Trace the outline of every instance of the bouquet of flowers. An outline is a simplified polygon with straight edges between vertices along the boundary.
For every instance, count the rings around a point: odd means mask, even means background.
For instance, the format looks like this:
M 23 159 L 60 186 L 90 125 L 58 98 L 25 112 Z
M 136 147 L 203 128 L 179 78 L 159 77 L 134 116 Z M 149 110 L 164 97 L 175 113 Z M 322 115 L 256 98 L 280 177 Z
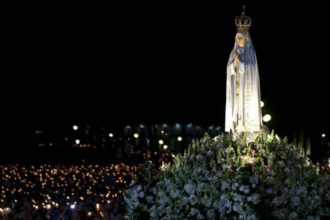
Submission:
M 301 155 L 294 145 L 287 143 L 286 138 L 282 139 L 273 134 L 258 136 L 254 142 L 248 144 L 244 136 L 234 141 L 229 133 L 212 138 L 206 134 L 202 139 L 195 142 L 185 150 L 183 154 L 175 157 L 172 163 L 164 164 L 158 169 L 150 162 L 143 164 L 140 168 L 136 179 L 132 182 L 131 187 L 127 192 L 125 198 L 127 209 L 126 219 L 318 219 L 325 216 L 330 216 L 330 175 L 320 175 L 316 166 L 312 165 L 308 158 Z

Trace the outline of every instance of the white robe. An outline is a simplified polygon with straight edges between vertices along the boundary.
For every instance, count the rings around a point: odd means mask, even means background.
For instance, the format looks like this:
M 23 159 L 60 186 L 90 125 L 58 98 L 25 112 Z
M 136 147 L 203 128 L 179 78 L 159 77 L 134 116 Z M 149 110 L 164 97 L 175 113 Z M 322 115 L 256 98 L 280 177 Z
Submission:
M 245 58 L 243 62 L 239 62 L 235 67 L 233 60 L 234 54 L 238 47 L 236 43 L 230 56 L 227 68 L 226 109 L 225 128 L 226 132 L 232 131 L 234 133 L 252 133 L 259 132 L 262 127 L 262 117 L 260 104 L 261 102 L 259 76 L 256 57 L 254 49 L 248 33 L 244 33 L 247 40 L 244 50 L 244 54 Z

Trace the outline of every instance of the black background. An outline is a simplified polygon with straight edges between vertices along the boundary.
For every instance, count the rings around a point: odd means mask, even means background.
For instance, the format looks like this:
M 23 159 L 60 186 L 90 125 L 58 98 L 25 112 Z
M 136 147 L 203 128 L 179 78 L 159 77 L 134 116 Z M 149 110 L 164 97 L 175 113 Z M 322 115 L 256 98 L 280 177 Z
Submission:
M 241 13 L 241 2 L 209 4 L 205 3 L 162 3 L 154 4 L 123 4 L 119 5 L 85 4 L 38 4 L 12 5 L 3 8 L 1 31 L 2 38 L 1 105 L 2 149 L 24 146 L 28 137 L 37 129 L 47 129 L 55 132 L 75 122 L 80 122 L 110 126 L 120 126 L 128 123 L 191 122 L 204 125 L 213 124 L 224 125 L 226 63 L 233 45 L 236 31 L 233 18 Z M 316 136 L 328 130 L 329 118 L 328 96 L 329 92 L 329 45 L 327 7 L 321 4 L 314 5 L 303 3 L 293 6 L 281 3 L 247 3 L 246 13 L 254 20 L 250 32 L 257 55 L 261 82 L 261 96 L 265 104 L 264 113 L 269 113 L 273 116 L 269 126 L 282 136 L 291 134 L 294 129 L 302 129 L 311 132 Z

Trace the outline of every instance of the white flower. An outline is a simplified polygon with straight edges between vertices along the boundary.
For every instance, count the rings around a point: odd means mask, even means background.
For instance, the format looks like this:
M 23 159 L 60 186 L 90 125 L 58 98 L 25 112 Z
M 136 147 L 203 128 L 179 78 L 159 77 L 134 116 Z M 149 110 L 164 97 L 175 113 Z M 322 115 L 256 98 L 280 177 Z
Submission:
M 287 194 L 289 191 L 290 190 L 286 187 L 285 186 L 282 190 L 284 194 Z
M 233 200 L 236 201 L 242 202 L 242 196 L 236 193 L 234 193 L 233 196 Z
M 319 187 L 317 190 L 319 194 L 323 194 L 324 192 L 324 191 L 323 187 Z
M 278 164 L 282 167 L 286 166 L 285 165 L 286 164 L 282 161 L 278 161 Z M 288 167 L 286 167 L 286 168 L 287 168 Z
M 161 197 L 159 201 L 159 204 L 162 206 L 166 206 L 167 203 L 168 205 L 168 197 L 164 196 L 165 197 Z
M 200 212 L 197 216 L 197 219 L 204 219 L 205 218 Z
M 296 212 L 291 212 L 288 217 L 288 219 L 298 219 L 299 216 L 298 216 Z
M 236 182 L 234 183 L 233 183 L 231 188 L 232 190 L 236 190 L 238 188 L 239 184 Z
M 269 194 L 272 194 L 273 192 L 272 188 L 269 188 L 265 191 Z
M 181 201 L 182 205 L 185 206 L 189 201 L 188 197 L 183 197 Z
M 215 213 L 213 209 L 209 209 L 207 212 L 207 217 L 210 219 L 214 219 L 215 217 Z
M 196 157 L 196 160 L 201 161 L 205 158 L 201 155 L 199 153 Z
M 233 207 L 232 207 L 234 211 L 240 213 L 242 211 L 242 207 L 240 203 L 234 203 Z
M 329 190 L 326 194 L 326 196 L 325 196 L 327 200 L 330 200 L 330 192 Z
M 221 186 L 221 191 L 226 191 L 224 190 L 229 189 L 229 184 L 227 182 L 223 182 Z
M 168 216 L 173 214 L 173 212 L 170 206 L 167 206 L 165 210 L 165 212 L 167 213 L 167 217 Z
M 133 201 L 138 200 L 138 192 L 135 190 L 134 190 L 130 192 L 130 197 Z
M 304 174 L 304 178 L 310 178 L 310 175 L 312 175 L 308 172 L 304 172 L 303 176 Z
M 201 213 L 200 212 L 199 210 L 195 208 L 191 208 L 190 213 L 188 213 L 192 216 L 196 216 Z
M 272 204 L 276 205 L 276 206 L 280 204 L 281 202 L 280 203 L 280 198 L 279 197 L 275 197 L 272 201 Z
M 299 197 L 295 196 L 294 195 L 291 199 L 291 203 L 293 207 L 298 207 L 300 205 L 300 201 Z
M 290 173 L 291 169 L 290 169 L 287 167 L 284 168 L 284 173 Z
M 160 198 L 164 197 L 165 195 L 165 193 L 161 190 L 160 190 L 157 192 L 157 196 Z
M 196 192 L 200 193 L 204 191 L 206 187 L 206 184 L 205 183 L 201 183 L 199 184 L 198 184 L 196 188 Z
M 193 194 L 195 191 L 195 186 L 192 184 L 185 184 L 184 188 L 185 192 L 189 194 Z
M 209 206 L 210 208 L 212 204 L 212 200 L 210 198 L 205 201 L 205 206 L 209 208 Z
M 276 210 L 274 213 L 275 216 L 279 219 L 287 219 L 287 215 L 288 211 L 286 209 L 282 208 L 283 209 Z
M 131 187 L 132 187 L 136 184 L 136 180 L 133 179 L 129 185 Z
M 254 185 L 257 185 L 259 180 L 259 179 L 258 175 L 254 175 L 250 178 L 250 182 Z
M 226 200 L 224 206 L 229 210 L 231 210 L 232 206 L 232 202 L 228 200 Z
M 139 194 L 140 199 L 141 198 L 144 198 L 144 192 L 142 190 Z
M 253 204 L 258 204 L 260 201 L 260 195 L 256 193 L 255 193 L 251 196 L 251 200 Z
M 195 205 L 198 201 L 197 197 L 194 195 L 190 195 L 189 197 L 189 201 L 191 205 Z
M 241 187 L 240 185 L 239 191 L 244 192 L 246 194 L 248 194 L 250 191 L 249 186 L 246 186 L 242 185 Z
M 156 205 L 154 205 L 149 208 L 150 217 L 152 218 L 156 218 L 157 216 L 156 208 L 157 210 Z
M 224 213 L 225 211 L 224 203 L 223 203 L 219 201 L 214 201 L 213 204 L 213 208 L 216 210 L 220 213 Z
M 170 192 L 170 196 L 174 199 L 176 199 L 178 197 L 179 193 L 179 191 L 178 190 L 174 190 Z
M 153 197 L 152 196 L 148 196 L 147 195 L 146 200 L 148 203 L 152 203 L 153 201 Z
M 213 151 L 209 150 L 208 152 L 207 150 L 207 155 L 208 157 L 212 157 L 214 155 Z
M 296 194 L 300 195 L 298 194 L 305 194 L 303 195 L 307 194 L 307 190 L 305 186 L 301 186 L 296 189 Z
M 136 191 L 139 192 L 142 190 L 142 186 L 140 185 L 139 184 L 136 188 Z
M 321 218 L 318 216 L 309 216 L 305 219 L 308 220 L 318 220 Z
M 246 220 L 257 220 L 258 218 L 253 214 L 248 216 L 247 215 Z

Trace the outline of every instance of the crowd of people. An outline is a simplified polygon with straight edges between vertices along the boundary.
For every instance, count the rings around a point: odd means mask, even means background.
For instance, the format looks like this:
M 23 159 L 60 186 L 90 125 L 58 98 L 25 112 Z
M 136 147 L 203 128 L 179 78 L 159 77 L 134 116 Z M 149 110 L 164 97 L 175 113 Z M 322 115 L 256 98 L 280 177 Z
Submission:
M 122 219 L 124 214 L 123 194 L 133 176 L 137 170 L 137 165 L 132 165 L 121 163 L 117 164 L 105 165 L 92 164 L 86 165 L 83 164 L 66 166 L 64 165 L 52 165 L 48 164 L 38 165 L 20 165 L 16 164 L 6 165 L 1 165 L 1 185 L 0 202 L 0 220 L 11 219 L 33 220 L 38 219 L 64 220 L 71 219 Z
M 160 166 L 164 162 L 170 162 L 174 156 L 174 152 L 164 147 L 151 151 L 145 148 L 137 147 L 135 145 L 127 144 L 127 152 L 133 160 L 129 163 L 121 162 L 110 164 L 103 162 L 98 164 L 88 161 L 83 160 L 75 165 L 69 162 L 67 166 L 65 161 L 57 164 L 24 164 L 20 163 L 14 164 L 0 164 L 1 173 L 0 174 L 0 220 L 8 219 L 20 219 L 24 220 L 37 219 L 63 220 L 72 219 L 121 219 L 124 214 L 124 204 L 123 195 L 129 184 L 137 171 L 138 165 L 144 161 L 152 161 L 156 166 Z
M 177 124 L 171 127 L 163 126 L 155 127 L 148 136 L 145 130 L 151 130 L 142 125 L 135 129 L 129 126 L 124 131 L 124 137 L 116 137 L 113 133 L 109 133 L 107 138 L 99 138 L 101 143 L 95 143 L 96 149 L 89 141 L 96 139 L 86 133 L 82 127 L 74 126 L 72 138 L 75 142 L 73 146 L 67 149 L 59 147 L 53 141 L 40 139 L 38 143 L 49 142 L 48 148 L 43 145 L 34 151 L 29 152 L 29 161 L 23 162 L 1 161 L 0 168 L 0 220 L 9 220 L 13 219 L 24 220 L 46 220 L 113 219 L 122 219 L 125 213 L 124 194 L 137 171 L 138 165 L 146 161 L 152 161 L 156 166 L 160 166 L 163 162 L 168 162 L 194 139 L 194 135 L 199 135 L 201 128 L 188 124 L 185 129 L 188 136 L 180 137 L 182 128 Z M 50 158 L 57 158 L 50 163 L 46 162 Z M 36 133 L 38 137 L 44 135 L 41 131 Z M 30 162 L 35 159 L 39 160 L 39 164 Z M 63 156 L 63 150 L 66 150 L 67 154 Z M 37 157 L 30 156 L 37 152 Z M 110 165 L 107 161 L 112 161 Z

